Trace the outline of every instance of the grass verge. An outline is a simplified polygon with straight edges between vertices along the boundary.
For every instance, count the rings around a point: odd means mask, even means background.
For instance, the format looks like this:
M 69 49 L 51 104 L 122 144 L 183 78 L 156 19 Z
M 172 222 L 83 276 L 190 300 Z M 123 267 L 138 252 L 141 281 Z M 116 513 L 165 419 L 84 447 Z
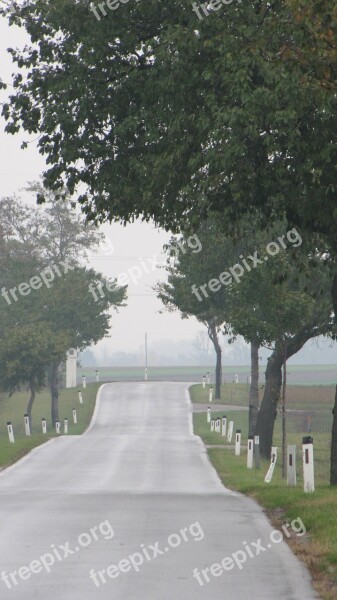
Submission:
M 56 432 L 52 429 L 50 413 L 50 393 L 45 389 L 42 393 L 37 394 L 32 413 L 32 434 L 29 438 L 25 435 L 24 418 L 28 401 L 28 392 L 17 392 L 9 399 L 7 394 L 0 394 L 0 469 L 14 463 L 36 447 L 56 436 Z M 83 404 L 79 403 L 77 388 L 66 389 L 60 390 L 59 403 L 59 416 L 63 431 L 63 420 L 68 417 L 69 425 L 69 435 L 80 435 L 85 431 L 90 423 L 95 406 L 97 392 L 101 384 L 97 383 L 89 383 L 85 389 L 81 389 L 83 398 Z M 15 438 L 15 444 L 9 443 L 6 424 L 8 420 L 12 422 Z M 42 435 L 41 418 L 47 418 L 47 435 Z M 72 411 L 74 407 L 77 412 L 77 425 L 73 424 Z
M 315 432 L 314 436 L 316 492 L 312 494 L 304 494 L 301 470 L 301 438 L 306 432 L 297 431 L 298 427 L 292 427 L 291 415 L 288 417 L 288 443 L 297 444 L 298 451 L 297 464 L 298 485 L 295 489 L 287 486 L 281 475 L 281 461 L 279 456 L 271 484 L 264 484 L 264 478 L 269 466 L 268 461 L 262 460 L 260 470 L 246 468 L 246 450 L 242 449 L 240 457 L 234 456 L 234 445 L 230 448 L 208 448 L 210 459 L 225 486 L 231 489 L 245 494 L 253 498 L 264 508 L 274 527 L 279 529 L 284 524 L 297 517 L 301 518 L 307 530 L 306 535 L 302 538 L 290 538 L 288 542 L 292 549 L 309 568 L 315 588 L 323 600 L 337 600 L 337 488 L 329 487 L 329 451 L 330 439 L 325 432 Z M 195 413 L 193 417 L 194 423 L 194 432 L 201 437 L 205 444 L 209 446 L 229 443 L 218 433 L 211 432 L 204 413 Z M 246 411 L 226 411 L 227 420 L 234 420 L 234 427 L 242 430 L 243 446 L 247 439 L 248 419 Z M 280 423 L 276 422 L 274 444 L 280 448 L 281 444 Z M 212 416 L 222 416 L 223 412 Z

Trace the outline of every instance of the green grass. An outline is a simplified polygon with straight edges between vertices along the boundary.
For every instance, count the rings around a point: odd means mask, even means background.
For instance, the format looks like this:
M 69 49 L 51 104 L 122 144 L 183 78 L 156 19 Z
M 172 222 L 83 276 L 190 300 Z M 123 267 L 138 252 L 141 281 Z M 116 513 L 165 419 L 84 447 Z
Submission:
M 307 530 L 307 535 L 298 542 L 291 541 L 292 548 L 307 565 L 311 572 L 315 588 L 325 600 L 337 599 L 337 489 L 329 486 L 330 433 L 323 431 L 312 432 L 314 439 L 315 480 L 316 491 L 312 494 L 303 494 L 302 455 L 301 449 L 302 436 L 306 434 L 306 420 L 298 419 L 298 415 L 291 413 L 287 416 L 288 424 L 287 443 L 297 444 L 297 488 L 292 488 L 287 486 L 281 475 L 281 428 L 280 417 L 276 420 L 273 444 L 279 448 L 279 454 L 272 481 L 268 484 L 264 483 L 264 478 L 269 466 L 269 461 L 261 459 L 261 468 L 249 470 L 246 465 L 246 450 L 242 448 L 240 457 L 234 456 L 234 445 L 230 448 L 208 448 L 211 461 L 225 486 L 254 498 L 266 509 L 275 527 L 279 527 L 297 517 L 301 518 Z M 210 426 L 207 422 L 206 413 L 194 413 L 193 417 L 195 433 L 200 436 L 206 445 L 228 444 L 227 440 L 218 433 L 210 432 Z M 248 415 L 246 411 L 225 411 L 212 413 L 213 417 L 221 416 L 226 413 L 227 421 L 234 420 L 234 433 L 237 428 L 242 430 L 242 444 L 246 446 L 248 431 Z M 191 398 L 200 398 L 200 390 L 191 387 Z M 303 402 L 301 407 L 305 409 Z
M 248 402 L 249 388 L 247 384 L 232 384 L 228 383 L 221 386 L 221 400 L 214 400 L 214 388 L 213 391 L 213 403 L 220 404 L 230 404 L 240 406 L 248 407 Z M 209 402 L 209 391 L 210 385 L 206 385 L 205 389 L 199 384 L 195 384 L 190 387 L 190 395 L 192 402 L 200 404 Z
M 29 397 L 28 392 L 17 392 L 10 398 L 5 394 L 0 394 L 0 467 L 2 468 L 12 464 L 25 455 L 31 450 L 57 435 L 51 426 L 50 407 L 50 393 L 46 390 L 37 395 L 33 408 L 32 417 L 32 434 L 29 438 L 25 435 L 24 416 Z M 83 398 L 83 405 L 79 404 L 77 388 L 60 390 L 59 405 L 59 416 L 63 430 L 63 418 L 69 418 L 69 435 L 80 435 L 85 431 L 91 420 L 95 405 L 97 392 L 100 384 L 90 382 L 85 389 L 81 389 Z M 9 443 L 6 424 L 8 420 L 12 422 L 15 438 L 15 444 Z M 41 429 L 41 418 L 47 418 L 47 435 L 43 435 Z M 73 425 L 72 411 L 76 407 L 78 421 L 77 425 Z

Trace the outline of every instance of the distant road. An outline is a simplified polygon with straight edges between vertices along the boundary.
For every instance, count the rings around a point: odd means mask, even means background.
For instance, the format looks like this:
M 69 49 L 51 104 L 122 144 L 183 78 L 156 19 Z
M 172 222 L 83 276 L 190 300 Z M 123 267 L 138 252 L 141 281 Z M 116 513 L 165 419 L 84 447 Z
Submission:
M 287 376 L 289 385 L 337 385 L 337 363 L 336 366 L 332 365 L 321 365 L 289 366 Z M 198 383 L 202 381 L 202 376 L 208 371 L 210 372 L 211 382 L 214 383 L 214 368 L 210 367 L 183 367 L 178 366 L 176 367 L 150 367 L 148 376 L 150 381 L 170 381 Z M 144 381 L 144 368 L 140 367 L 96 367 L 99 371 L 100 381 Z M 230 367 L 223 366 L 223 379 L 227 383 L 232 383 L 236 374 L 238 375 L 239 383 L 248 385 L 250 370 L 250 366 Z M 96 368 L 88 367 L 84 367 L 78 370 L 78 382 L 81 383 L 83 374 L 85 374 L 88 381 L 95 381 L 95 372 Z M 264 383 L 264 368 L 260 368 L 260 382 Z
M 2 600 L 207 600 L 312 600 L 316 597 L 311 588 L 307 572 L 290 551 L 285 542 L 268 544 L 272 530 L 261 509 L 251 500 L 225 489 L 209 462 L 203 444 L 191 431 L 191 412 L 185 384 L 167 383 L 109 384 L 103 387 L 94 424 L 85 436 L 58 438 L 38 449 L 14 469 L 8 469 L 0 475 L 0 558 L 1 572 L 0 591 Z M 232 560 L 233 567 L 220 574 L 218 568 L 208 569 L 226 557 Z M 210 582 L 202 581 L 202 586 L 192 574 L 204 570 Z M 242 550 L 249 543 L 253 557 L 248 556 L 243 565 Z M 240 550 L 235 562 L 229 557 Z M 48 564 L 49 573 L 38 566 Z

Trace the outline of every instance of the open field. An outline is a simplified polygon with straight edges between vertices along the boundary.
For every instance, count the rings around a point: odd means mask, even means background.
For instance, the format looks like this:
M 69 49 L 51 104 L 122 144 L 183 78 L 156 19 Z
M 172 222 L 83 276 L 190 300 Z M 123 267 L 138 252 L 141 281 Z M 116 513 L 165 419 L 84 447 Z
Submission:
M 56 436 L 51 426 L 50 407 L 50 393 L 45 390 L 37 395 L 33 408 L 32 417 L 32 437 L 26 437 L 23 418 L 29 398 L 29 392 L 17 392 L 9 399 L 7 394 L 0 394 L 0 467 L 7 466 L 15 462 L 37 446 Z M 60 390 L 59 407 L 59 415 L 63 432 L 63 418 L 69 418 L 69 434 L 74 435 L 82 434 L 89 425 L 93 412 L 99 384 L 91 383 L 85 389 L 81 389 L 83 398 L 83 405 L 79 404 L 77 388 Z M 6 424 L 8 420 L 12 422 L 15 436 L 15 444 L 9 443 Z M 41 418 L 47 418 L 47 435 L 43 435 L 41 431 Z M 77 425 L 73 425 L 72 408 L 76 408 L 78 421 Z
M 280 415 L 276 418 L 274 438 L 274 445 L 278 447 L 278 458 L 272 482 L 268 484 L 263 482 L 270 462 L 261 459 L 261 468 L 249 470 L 246 465 L 246 449 L 242 448 L 240 457 L 234 456 L 234 445 L 230 448 L 218 448 L 217 445 L 228 444 L 227 440 L 218 433 L 210 432 L 210 426 L 207 422 L 205 413 L 193 413 L 194 432 L 201 437 L 208 448 L 210 459 L 225 486 L 251 496 L 263 506 L 276 527 L 281 527 L 283 523 L 300 516 L 308 532 L 303 539 L 289 542 L 295 552 L 309 567 L 316 590 L 324 600 L 335 600 L 337 596 L 337 489 L 329 486 L 330 455 L 331 405 L 333 401 L 334 389 L 327 387 L 298 389 L 294 386 L 289 391 L 289 397 L 303 412 L 288 412 L 287 417 L 287 443 L 297 444 L 297 488 L 289 488 L 281 475 L 281 424 Z M 310 423 L 314 440 L 315 481 L 316 489 L 314 494 L 304 494 L 303 489 L 301 442 L 303 435 L 307 435 L 308 425 L 307 414 L 315 415 Z M 227 423 L 233 419 L 235 429 L 242 429 L 242 444 L 247 445 L 248 425 L 248 411 L 226 411 L 214 412 L 213 417 L 227 415 Z M 192 386 L 190 390 L 192 399 L 200 403 L 205 392 L 201 386 Z M 238 387 L 237 402 L 243 406 L 243 390 Z M 326 410 L 330 401 L 330 411 Z
M 333 385 L 337 383 L 337 365 L 289 365 L 288 370 L 288 380 L 291 385 Z M 209 370 L 211 377 L 211 382 L 214 382 L 214 370 L 213 366 L 186 366 L 154 367 L 149 364 L 149 379 L 154 380 L 201 382 L 204 374 Z M 80 382 L 82 374 L 86 375 L 88 381 L 95 381 L 95 374 L 96 368 L 99 370 L 101 381 L 144 380 L 144 366 L 126 367 L 112 367 L 83 367 L 79 369 L 78 376 Z M 250 366 L 223 366 L 223 378 L 228 385 L 233 381 L 235 374 L 238 374 L 240 384 L 247 384 L 250 372 Z M 260 367 L 260 379 L 262 385 L 264 381 L 264 371 L 265 367 Z
M 303 410 L 308 412 L 312 411 L 329 412 L 330 414 L 334 404 L 335 390 L 335 386 L 331 385 L 301 386 L 287 385 L 287 406 L 289 410 Z M 248 384 L 238 384 L 226 384 L 221 386 L 221 399 L 216 401 L 217 404 L 229 404 L 248 407 L 249 388 Z M 198 403 L 207 404 L 209 396 L 209 385 L 204 390 L 201 384 L 191 385 L 190 392 L 191 398 L 193 403 Z M 261 402 L 263 396 L 264 388 L 261 384 L 259 388 L 259 397 Z

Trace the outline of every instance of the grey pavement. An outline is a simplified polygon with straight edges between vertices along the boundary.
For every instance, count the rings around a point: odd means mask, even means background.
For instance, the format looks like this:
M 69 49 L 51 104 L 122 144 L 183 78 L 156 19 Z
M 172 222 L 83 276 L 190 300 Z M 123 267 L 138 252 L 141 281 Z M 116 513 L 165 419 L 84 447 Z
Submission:
M 13 468 L 0 473 L 0 600 L 89 600 L 93 599 L 140 600 L 238 600 L 282 600 L 315 599 L 308 573 L 291 552 L 285 542 L 270 543 L 272 529 L 262 511 L 254 502 L 223 487 L 208 459 L 204 445 L 191 431 L 192 409 L 188 399 L 187 383 L 141 383 L 107 384 L 101 388 L 92 426 L 85 435 L 61 437 L 37 449 Z M 226 556 L 233 566 L 219 574 L 219 569 L 205 570 L 215 563 L 220 563 Z M 204 570 L 209 582 L 201 578 L 202 587 L 193 576 L 194 568 Z M 245 563 L 239 566 L 245 542 L 249 547 Z M 52 563 L 48 574 L 39 559 L 44 554 L 43 564 Z M 236 563 L 229 557 L 240 549 Z

